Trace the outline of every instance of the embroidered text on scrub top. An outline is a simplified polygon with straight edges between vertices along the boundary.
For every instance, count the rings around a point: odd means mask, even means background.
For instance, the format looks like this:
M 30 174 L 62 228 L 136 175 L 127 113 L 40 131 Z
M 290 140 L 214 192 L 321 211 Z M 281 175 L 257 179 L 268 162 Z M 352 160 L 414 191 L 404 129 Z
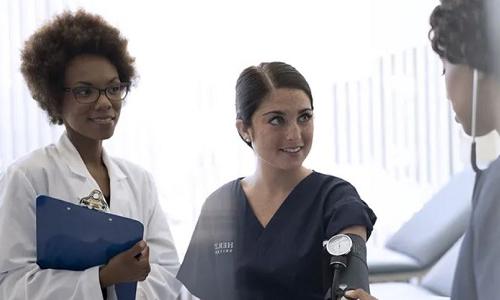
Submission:
M 214 243 L 214 253 L 217 255 L 223 254 L 232 253 L 234 246 L 234 241 L 222 241 Z

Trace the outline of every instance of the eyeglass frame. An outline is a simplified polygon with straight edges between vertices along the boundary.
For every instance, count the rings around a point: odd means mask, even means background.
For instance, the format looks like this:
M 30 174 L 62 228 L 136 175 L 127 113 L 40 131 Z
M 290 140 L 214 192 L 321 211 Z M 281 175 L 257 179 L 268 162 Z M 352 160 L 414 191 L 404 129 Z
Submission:
M 125 86 L 126 88 L 126 92 L 123 98 L 117 100 L 113 99 L 110 98 L 107 91 L 111 88 L 116 87 L 117 86 L 108 86 L 102 89 L 99 88 L 94 86 L 85 86 L 69 87 L 65 87 L 64 86 L 63 91 L 67 93 L 71 93 L 76 101 L 81 104 L 92 104 L 96 102 L 97 102 L 101 95 L 102 94 L 104 94 L 109 101 L 120 102 L 124 101 L 127 96 L 129 91 L 130 91 L 131 82 L 120 82 L 119 85 L 120 87 Z M 79 88 L 83 88 L 81 87 L 86 87 L 98 91 L 98 95 L 95 100 L 94 100 L 90 102 L 83 102 L 79 101 L 74 89 Z

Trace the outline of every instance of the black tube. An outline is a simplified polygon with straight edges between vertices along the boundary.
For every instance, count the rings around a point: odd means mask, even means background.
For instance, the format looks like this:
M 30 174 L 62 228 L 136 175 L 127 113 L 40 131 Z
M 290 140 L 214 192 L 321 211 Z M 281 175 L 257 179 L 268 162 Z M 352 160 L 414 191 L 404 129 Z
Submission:
M 339 265 L 335 264 L 334 266 L 333 264 L 333 276 L 331 290 L 331 298 L 332 300 L 336 300 L 337 298 L 337 291 L 339 287 L 339 283 L 341 268 Z

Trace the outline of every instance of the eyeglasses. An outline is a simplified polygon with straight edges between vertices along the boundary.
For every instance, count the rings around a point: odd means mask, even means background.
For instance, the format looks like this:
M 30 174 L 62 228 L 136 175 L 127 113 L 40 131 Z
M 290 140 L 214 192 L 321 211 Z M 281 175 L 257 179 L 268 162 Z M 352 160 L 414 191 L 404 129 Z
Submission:
M 123 101 L 126 97 L 130 88 L 131 83 L 127 82 L 123 82 L 121 83 L 113 84 L 103 89 L 91 86 L 81 86 L 70 88 L 64 88 L 64 92 L 71 92 L 73 95 L 76 101 L 82 104 L 88 104 L 96 102 L 99 98 L 102 92 L 110 101 Z

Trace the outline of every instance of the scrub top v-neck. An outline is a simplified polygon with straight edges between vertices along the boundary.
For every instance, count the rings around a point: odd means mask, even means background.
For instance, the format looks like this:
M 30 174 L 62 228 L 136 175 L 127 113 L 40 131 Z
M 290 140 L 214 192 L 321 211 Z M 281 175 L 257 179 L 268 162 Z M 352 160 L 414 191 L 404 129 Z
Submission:
M 265 227 L 259 222 L 253 211 L 241 186 L 240 179 L 229 182 L 210 195 L 205 203 L 177 278 L 195 295 L 203 299 L 323 299 L 328 287 L 325 283 L 325 269 L 327 258 L 322 246 L 322 241 L 348 227 L 355 225 L 366 226 L 369 235 L 376 219 L 374 213 L 360 198 L 353 186 L 340 178 L 313 172 L 295 186 Z
M 286 221 L 287 215 L 290 215 L 290 206 L 293 206 L 293 201 L 303 201 L 295 195 L 300 190 L 302 185 L 306 184 L 307 180 L 314 173 L 311 173 L 300 181 L 291 191 L 284 200 L 265 226 L 259 221 L 250 204 L 249 200 L 244 191 L 241 183 L 241 179 L 237 181 L 237 194 L 236 201 L 240 201 L 243 211 L 245 227 L 245 232 L 248 239 L 255 239 L 255 243 L 262 237 L 268 236 L 275 232 L 275 228 L 281 226 L 279 225 Z

